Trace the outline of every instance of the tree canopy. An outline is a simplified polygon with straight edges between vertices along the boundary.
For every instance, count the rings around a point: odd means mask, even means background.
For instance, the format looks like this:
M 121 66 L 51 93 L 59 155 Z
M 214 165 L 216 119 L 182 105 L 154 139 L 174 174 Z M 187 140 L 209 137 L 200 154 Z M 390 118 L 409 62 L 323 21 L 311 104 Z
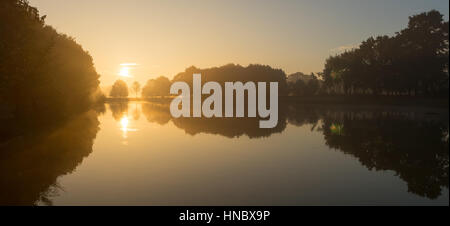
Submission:
M 169 96 L 170 94 L 170 88 L 171 84 L 170 80 L 167 77 L 161 76 L 159 78 L 153 79 L 148 80 L 142 90 L 142 96 L 144 97 L 165 96 Z
M 200 69 L 193 66 L 186 69 L 185 71 L 178 74 L 174 77 L 173 82 L 182 81 L 192 85 L 192 75 L 195 73 L 200 73 L 202 76 L 201 80 L 203 84 L 210 81 L 214 81 L 219 83 L 223 86 L 227 82 L 234 82 L 239 81 L 244 83 L 249 82 L 278 82 L 279 88 L 279 95 L 287 95 L 287 88 L 286 75 L 284 71 L 280 69 L 275 69 L 270 67 L 266 65 L 252 64 L 245 67 L 240 65 L 232 64 L 228 64 L 223 66 L 204 69 Z
M 41 16 L 36 8 L 30 6 L 26 0 L 1 0 L 0 6 L 0 104 L 17 119 L 27 119 L 33 116 L 45 116 L 53 120 L 57 117 L 65 117 L 74 113 L 84 111 L 92 104 L 93 100 L 99 89 L 99 75 L 95 70 L 92 57 L 71 37 L 59 33 L 51 27 L 45 24 L 45 16 Z
M 110 92 L 110 96 L 112 97 L 123 98 L 128 97 L 128 87 L 126 83 L 122 80 L 117 80 L 113 85 L 111 90 Z
M 434 10 L 410 17 L 408 27 L 391 37 L 387 36 L 371 37 L 365 41 L 356 49 L 328 58 L 325 65 L 324 74 L 325 83 L 330 90 L 338 92 L 339 90 L 348 95 L 359 94 L 433 96 L 443 96 L 448 95 L 449 83 L 448 65 L 449 57 L 449 39 L 448 32 L 449 24 L 443 20 L 443 15 Z

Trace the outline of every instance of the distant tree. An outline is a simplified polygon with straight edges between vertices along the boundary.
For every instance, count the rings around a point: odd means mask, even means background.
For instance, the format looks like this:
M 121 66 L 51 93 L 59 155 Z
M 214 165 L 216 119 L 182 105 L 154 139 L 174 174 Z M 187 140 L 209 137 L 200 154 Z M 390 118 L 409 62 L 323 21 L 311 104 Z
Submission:
M 249 81 L 254 82 L 278 82 L 279 95 L 282 96 L 287 95 L 288 91 L 287 86 L 286 75 L 284 71 L 280 69 L 275 69 L 267 65 L 251 64 L 246 67 L 240 65 L 234 64 L 228 64 L 223 66 L 203 69 L 200 69 L 193 66 L 186 69 L 185 71 L 178 74 L 174 77 L 173 82 L 178 81 L 183 81 L 189 84 L 192 84 L 193 73 L 200 73 L 202 76 L 202 83 L 205 83 L 209 81 L 215 81 L 224 86 L 225 82 L 232 82 L 239 81 L 244 83 Z
M 302 80 L 298 80 L 293 84 L 292 88 L 292 92 L 294 95 L 295 96 L 305 96 L 306 92 L 306 82 Z
M 170 94 L 170 89 L 171 83 L 169 79 L 163 76 L 160 76 L 159 78 L 153 79 L 148 80 L 146 84 L 143 88 L 142 91 L 142 95 L 143 97 L 162 96 L 169 96 Z
M 140 83 L 136 81 L 132 84 L 132 87 L 131 87 L 136 96 L 137 99 L 138 94 L 140 91 Z
M 292 75 L 290 76 L 291 80 L 288 84 L 289 94 L 295 96 L 311 96 L 315 95 L 319 92 L 320 84 L 320 83 L 318 79 L 314 74 L 315 73 L 311 73 L 311 75 L 305 75 L 302 73 L 295 73 L 298 74 L 304 75 L 295 81 L 292 77 Z
M 318 79 L 314 76 L 313 79 L 309 80 L 307 85 L 307 89 L 306 91 L 307 95 L 312 96 L 317 94 L 319 90 L 320 86 Z
M 110 92 L 110 96 L 112 97 L 116 97 L 123 98 L 128 97 L 128 88 L 126 83 L 122 80 L 117 80 L 112 87 L 111 91 Z

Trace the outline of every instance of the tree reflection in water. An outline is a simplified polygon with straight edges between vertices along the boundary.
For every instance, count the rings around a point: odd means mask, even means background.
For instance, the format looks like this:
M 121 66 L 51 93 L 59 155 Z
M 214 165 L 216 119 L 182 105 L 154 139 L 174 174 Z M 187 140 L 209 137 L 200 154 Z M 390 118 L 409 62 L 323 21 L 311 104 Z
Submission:
M 84 158 L 90 155 L 96 134 L 99 130 L 99 124 L 96 111 L 92 110 L 72 119 L 59 128 L 49 132 L 37 133 L 33 133 L 26 136 L 18 137 L 0 146 L 0 204 L 5 205 L 32 205 L 39 204 L 52 205 L 50 197 L 57 195 L 59 188 L 57 182 L 57 178 L 62 175 L 70 174 L 81 164 Z
M 108 105 L 115 120 L 120 124 L 126 116 L 127 120 L 137 120 L 142 113 L 148 122 L 163 125 L 170 123 L 192 136 L 203 133 L 219 135 L 232 139 L 244 136 L 254 139 L 268 137 L 274 134 L 282 133 L 290 126 L 296 127 L 310 124 L 312 130 L 322 132 L 325 144 L 332 149 L 354 156 L 359 162 L 370 170 L 393 170 L 408 186 L 408 191 L 429 199 L 436 199 L 441 195 L 443 187 L 448 189 L 449 156 L 448 146 L 449 138 L 448 109 L 373 108 L 311 105 L 301 105 L 282 103 L 280 107 L 278 127 L 271 129 L 259 129 L 257 118 L 228 119 L 184 118 L 175 119 L 171 117 L 168 103 L 129 103 L 136 106 L 132 112 L 132 117 L 128 115 L 128 103 L 112 103 Z M 104 113 L 105 108 L 96 111 L 92 110 L 74 118 L 57 129 L 32 133 L 0 144 L 0 205 L 25 205 L 42 204 L 51 205 L 51 197 L 58 194 L 59 188 L 57 182 L 59 176 L 69 174 L 92 152 L 93 143 L 99 129 L 98 115 Z
M 258 129 L 258 118 L 231 119 L 180 118 L 176 119 L 171 118 L 168 105 L 147 103 L 142 106 L 143 113 L 149 122 L 154 122 L 163 125 L 171 121 L 177 127 L 192 135 L 203 133 L 220 135 L 230 138 L 236 138 L 244 135 L 253 139 L 271 136 L 275 133 L 281 133 L 285 130 L 287 125 L 300 126 L 311 124 L 313 130 L 322 131 L 327 146 L 353 156 L 359 160 L 361 164 L 371 170 L 393 170 L 403 180 L 407 182 L 409 192 L 434 200 L 440 196 L 443 188 L 448 188 L 449 156 L 448 145 L 449 141 L 448 110 L 442 109 L 381 108 L 371 107 L 364 108 L 354 107 L 310 105 L 306 106 L 286 103 L 280 105 L 279 122 L 277 127 L 273 129 Z

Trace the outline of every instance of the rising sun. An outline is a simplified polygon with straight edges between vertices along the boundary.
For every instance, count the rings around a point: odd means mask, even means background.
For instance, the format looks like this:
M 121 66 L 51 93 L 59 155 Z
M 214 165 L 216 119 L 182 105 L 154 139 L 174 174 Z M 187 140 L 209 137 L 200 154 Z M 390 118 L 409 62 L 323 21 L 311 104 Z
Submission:
M 122 77 L 132 77 L 131 73 L 130 72 L 132 69 L 138 66 L 138 64 L 134 63 L 124 63 L 120 64 L 120 69 L 118 75 Z
M 119 76 L 126 77 L 130 77 L 130 67 L 125 66 L 121 66 L 119 74 Z

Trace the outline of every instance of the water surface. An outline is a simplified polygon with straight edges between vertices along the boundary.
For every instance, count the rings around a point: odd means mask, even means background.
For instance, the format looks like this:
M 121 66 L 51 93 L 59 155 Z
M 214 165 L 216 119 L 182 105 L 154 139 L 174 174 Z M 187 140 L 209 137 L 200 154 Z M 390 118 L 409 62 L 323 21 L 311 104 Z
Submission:
M 34 134 L 9 143 L 0 155 L 0 204 L 39 205 L 448 205 L 448 159 L 448 110 L 437 109 L 389 108 L 362 106 L 357 107 L 281 104 L 279 124 L 275 129 L 258 129 L 258 119 L 172 119 L 167 104 L 140 102 L 109 103 L 103 111 L 90 111 L 75 118 L 60 128 L 44 134 Z

